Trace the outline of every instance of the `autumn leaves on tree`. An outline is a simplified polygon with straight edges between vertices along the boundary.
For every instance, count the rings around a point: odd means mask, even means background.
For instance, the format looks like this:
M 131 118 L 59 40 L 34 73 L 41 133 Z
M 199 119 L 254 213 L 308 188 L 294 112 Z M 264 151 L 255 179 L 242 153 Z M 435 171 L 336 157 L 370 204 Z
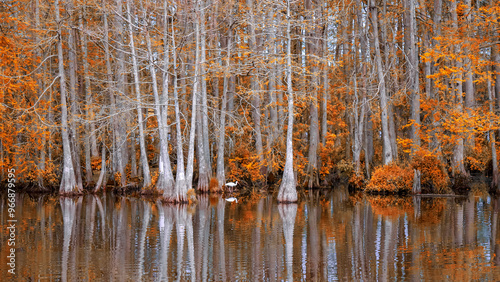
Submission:
M 444 192 L 452 179 L 478 172 L 491 177 L 493 185 L 498 190 L 497 139 L 499 126 L 498 111 L 500 104 L 499 3 L 494 1 L 388 0 L 329 1 L 207 0 L 180 1 L 122 0 L 2 1 L 0 39 L 0 127 L 0 169 L 3 180 L 8 168 L 15 167 L 23 183 L 37 189 L 57 187 L 62 194 L 81 193 L 85 187 L 97 190 L 110 185 L 121 188 L 138 187 L 145 193 L 158 193 L 171 202 L 186 202 L 188 189 L 221 192 L 226 182 L 238 180 L 244 188 L 266 186 L 279 190 L 278 202 L 297 202 L 296 187 L 320 187 L 347 177 L 354 186 L 376 190 L 396 190 L 384 182 L 384 175 L 401 173 L 401 185 L 411 185 L 414 170 L 422 173 L 422 189 L 431 192 Z

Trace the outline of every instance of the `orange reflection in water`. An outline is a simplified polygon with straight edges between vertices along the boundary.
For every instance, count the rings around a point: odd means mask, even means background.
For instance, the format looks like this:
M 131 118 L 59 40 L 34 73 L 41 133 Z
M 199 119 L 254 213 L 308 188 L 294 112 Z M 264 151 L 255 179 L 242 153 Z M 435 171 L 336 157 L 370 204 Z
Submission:
M 485 195 L 466 198 L 399 198 L 350 195 L 346 190 L 339 188 L 331 192 L 310 192 L 303 201 L 295 205 L 279 205 L 270 197 L 227 203 L 220 195 L 200 196 L 197 205 L 165 205 L 159 202 L 130 197 L 119 197 L 109 194 L 98 196 L 88 195 L 80 198 L 64 199 L 47 195 L 38 196 L 16 195 L 18 220 L 16 244 L 17 279 L 47 280 L 139 280 L 160 281 L 164 280 L 225 281 L 239 280 L 262 281 L 295 280 L 299 281 L 364 280 L 494 280 L 500 277 L 500 264 L 499 200 Z M 7 273 L 6 258 L 8 254 L 5 209 L 0 220 L 0 272 Z M 5 203 L 6 195 L 0 195 L 0 200 Z

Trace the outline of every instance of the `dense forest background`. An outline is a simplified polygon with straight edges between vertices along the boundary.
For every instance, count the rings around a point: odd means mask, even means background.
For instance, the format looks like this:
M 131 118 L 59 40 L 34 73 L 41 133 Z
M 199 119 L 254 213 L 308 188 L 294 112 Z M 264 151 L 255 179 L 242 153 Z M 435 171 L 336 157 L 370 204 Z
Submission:
M 193 0 L 165 1 L 141 0 L 25 0 L 13 1 L 1 0 L 0 5 L 0 179 L 5 180 L 9 169 L 14 168 L 19 182 L 41 189 L 58 187 L 61 193 L 77 192 L 87 187 L 97 191 L 108 183 L 124 188 L 133 185 L 160 191 L 167 200 L 182 201 L 194 183 L 199 191 L 219 191 L 227 181 L 237 181 L 247 187 L 281 184 L 280 199 L 294 201 L 294 187 L 320 187 L 346 176 L 351 186 L 374 191 L 410 189 L 418 174 L 423 190 L 431 192 L 447 192 L 451 184 L 476 173 L 491 177 L 493 186 L 498 184 L 497 143 L 500 101 L 499 1 L 387 0 L 350 1 Z

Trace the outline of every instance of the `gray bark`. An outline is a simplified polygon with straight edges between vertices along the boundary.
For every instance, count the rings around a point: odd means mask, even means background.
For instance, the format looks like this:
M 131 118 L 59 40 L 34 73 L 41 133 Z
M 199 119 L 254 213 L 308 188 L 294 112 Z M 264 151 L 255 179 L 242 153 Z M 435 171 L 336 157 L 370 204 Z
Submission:
M 367 109 L 365 127 L 365 135 L 364 133 L 365 138 L 364 142 L 365 158 L 365 167 L 368 180 L 369 178 L 370 180 L 370 166 L 372 162 L 374 153 L 373 144 L 373 123 L 371 119 L 371 112 L 369 106 L 370 105 L 367 105 Z
M 469 57 L 470 51 L 468 47 L 464 47 L 465 59 L 464 57 L 465 83 L 465 103 L 466 111 L 469 116 L 472 116 L 472 111 L 475 106 L 474 88 L 473 75 L 473 66 L 471 61 Z M 466 17 L 466 24 L 468 27 L 466 31 L 466 37 L 472 37 L 471 33 L 473 32 L 472 29 L 471 0 L 464 0 L 466 6 L 465 11 Z M 472 132 L 468 132 L 466 140 L 467 146 L 474 147 L 475 135 L 472 131 L 472 129 L 468 129 Z
M 261 121 L 261 103 L 259 79 L 259 75 L 256 70 L 253 70 L 251 78 L 252 104 L 252 117 L 254 124 L 254 132 L 256 153 L 259 159 L 260 164 L 261 168 L 264 164 L 264 155 L 262 138 Z M 250 50 L 256 54 L 259 52 L 257 42 L 255 27 L 256 23 L 254 17 L 254 0 L 247 0 L 247 5 L 249 8 L 249 14 L 250 18 L 249 31 L 250 34 L 249 43 Z
M 124 40 L 123 36 L 122 7 L 122 0 L 116 0 L 118 17 L 115 17 L 116 35 L 116 40 L 119 44 L 117 51 L 117 61 L 118 65 L 117 82 L 118 89 L 117 106 L 115 109 L 115 113 L 121 111 L 121 100 L 120 96 L 125 94 L 126 79 L 125 76 L 126 71 L 125 64 L 125 55 L 121 48 L 123 45 Z M 126 162 L 124 157 L 124 153 L 126 141 L 124 134 L 122 133 L 124 126 L 123 119 L 123 115 L 117 115 L 114 120 L 114 130 L 115 136 L 114 140 L 115 144 L 116 152 L 114 152 L 116 160 L 117 169 L 121 176 L 120 183 L 122 187 L 126 186 L 126 175 L 125 170 Z M 131 176 L 135 177 L 137 173 L 135 164 L 132 164 L 131 169 Z M 113 87 L 112 102 L 115 102 L 114 95 L 115 87 Z M 107 31 L 105 34 L 105 40 L 109 40 Z M 106 48 L 108 48 L 108 59 L 110 54 L 108 44 L 106 44 Z M 108 73 L 111 73 L 111 68 L 109 65 Z M 135 153 L 133 157 L 135 158 Z
M 104 142 L 102 145 L 101 168 L 101 169 L 99 177 L 94 189 L 94 192 L 96 192 L 100 190 L 101 188 L 105 188 L 106 184 L 105 185 L 104 180 L 106 173 L 106 150 Z
M 492 187 L 494 187 L 494 189 L 500 189 L 498 179 L 498 163 L 496 149 L 496 145 L 495 132 L 496 131 L 493 130 L 489 131 L 489 139 L 491 148 L 492 160 Z M 492 114 L 494 113 L 494 104 L 495 98 L 493 88 L 491 82 L 491 80 L 487 80 L 487 87 L 489 102 L 489 109 Z M 492 125 L 490 122 L 490 126 Z
M 469 114 L 471 114 L 471 109 L 475 106 L 473 76 L 473 68 L 472 63 L 468 57 L 466 56 L 464 61 L 466 74 L 465 75 L 465 105 Z M 469 27 L 472 25 L 471 4 L 471 0 L 465 0 L 465 4 L 467 8 L 465 9 L 466 19 L 466 23 Z M 466 33 L 469 37 L 472 31 L 468 28 Z M 470 50 L 466 47 L 465 50 L 466 55 L 470 54 Z
M 294 106 L 292 82 L 291 48 L 291 30 L 290 1 L 288 0 L 286 1 L 287 8 L 287 63 L 286 68 L 288 100 L 288 124 L 286 142 L 286 158 L 283 176 L 278 194 L 277 202 L 282 202 L 289 203 L 297 201 L 296 180 L 294 175 L 293 152 L 293 135 L 294 113 Z
M 165 47 L 165 52 L 164 65 L 165 69 L 163 75 L 163 91 L 162 100 L 161 102 L 157 84 L 156 69 L 154 62 L 154 56 L 151 44 L 151 40 L 149 30 L 146 30 L 146 38 L 149 62 L 149 67 L 152 79 L 152 87 L 155 103 L 155 109 L 159 132 L 160 159 L 159 164 L 159 173 L 158 180 L 156 184 L 157 189 L 164 194 L 166 190 L 174 190 L 174 179 L 170 161 L 168 140 L 167 123 L 166 115 L 168 102 L 168 76 L 167 69 L 169 64 L 168 49 Z M 167 46 L 166 41 L 165 46 Z
M 277 62 L 275 61 L 277 56 L 277 43 L 271 45 L 271 53 L 267 58 L 274 61 L 271 66 L 268 86 L 269 100 L 268 106 L 269 112 L 269 127 L 267 143 L 267 149 L 270 155 L 272 153 L 272 149 L 279 134 L 278 121 L 277 98 L 276 94 L 277 76 Z M 269 26 L 271 26 L 269 30 L 268 40 L 274 41 L 273 36 L 276 36 L 278 31 L 275 25 L 272 21 L 274 12 L 271 10 L 268 12 Z
M 494 44 L 492 48 L 492 53 L 493 61 L 495 62 L 494 67 L 495 73 L 494 77 L 495 83 L 495 89 L 494 87 L 495 92 L 495 96 L 497 103 L 497 108 L 500 108 L 500 44 Z M 498 32 L 496 32 L 497 36 L 498 38 Z
M 408 12 L 406 13 L 408 25 L 408 36 L 407 58 L 408 70 L 407 74 L 408 78 L 408 87 L 410 91 L 411 103 L 411 118 L 413 122 L 411 129 L 411 134 L 414 146 L 420 146 L 420 137 L 419 128 L 421 123 L 420 118 L 420 103 L 419 80 L 419 71 L 418 50 L 416 34 L 417 34 L 416 11 L 416 0 L 407 0 L 407 6 Z M 416 147 L 412 147 L 413 152 Z
M 194 79 L 193 90 L 192 103 L 191 124 L 189 142 L 186 179 L 187 186 L 188 190 L 192 188 L 193 173 L 194 153 L 195 139 L 196 127 L 196 123 L 197 101 L 199 84 L 200 76 L 199 78 L 200 72 L 200 42 L 200 19 L 198 16 L 195 25 L 196 46 L 195 51 L 196 54 Z M 199 5 L 198 8 L 199 11 Z
M 327 108 L 328 94 L 329 88 L 328 71 L 329 69 L 327 56 L 328 54 L 328 26 L 329 25 L 325 24 L 325 28 L 323 32 L 323 55 L 325 62 L 323 68 L 323 88 L 321 102 L 321 106 L 320 104 L 321 110 L 321 137 L 320 137 L 323 147 L 326 146 L 326 137 L 328 128 L 327 121 L 327 115 L 328 117 Z
M 361 170 L 361 165 L 360 156 L 362 148 L 363 142 L 363 137 L 364 127 L 365 118 L 366 98 L 364 98 L 360 101 L 357 87 L 356 78 L 354 78 L 354 86 L 355 100 L 353 104 L 354 124 L 354 133 L 353 156 L 353 161 L 355 165 L 355 173 L 360 176 Z
M 378 89 L 380 96 L 381 116 L 382 132 L 383 154 L 383 161 L 385 165 L 390 164 L 393 160 L 393 154 L 391 146 L 391 142 L 389 134 L 388 111 L 388 101 L 389 99 L 387 95 L 385 81 L 384 70 L 382 64 L 382 60 L 380 50 L 380 45 L 378 31 L 378 9 L 374 0 L 371 0 L 370 3 L 371 17 L 373 28 L 373 32 L 375 52 L 375 61 L 377 70 L 378 84 Z
M 89 71 L 88 60 L 88 50 L 86 34 L 85 34 L 83 22 L 84 13 L 82 10 L 82 15 L 80 15 L 79 22 L 79 26 L 81 34 L 81 47 L 83 55 L 83 59 L 84 81 L 85 85 L 84 89 L 85 93 L 86 107 L 85 112 L 87 121 L 85 126 L 87 133 L 85 137 L 85 159 L 86 181 L 88 185 L 93 182 L 93 176 L 91 164 L 91 155 L 96 158 L 98 155 L 95 134 L 95 125 L 92 121 L 92 102 L 91 87 Z
M 319 77 L 319 70 L 317 66 L 311 66 L 312 73 L 311 90 L 310 115 L 309 139 L 308 162 L 306 176 L 306 181 L 309 188 L 315 187 L 319 187 L 319 169 L 318 156 L 319 134 L 319 118 L 318 107 Z M 310 37 L 316 39 L 308 39 L 313 41 L 306 44 L 306 53 L 313 54 L 319 54 L 320 49 L 319 45 L 321 36 L 319 28 L 318 29 L 319 24 L 316 19 L 322 17 L 315 11 L 312 21 L 313 25 L 316 26 L 315 30 L 309 34 Z M 306 10 L 310 10 L 313 8 L 309 1 Z
M 218 184 L 217 191 L 221 191 L 221 187 L 226 184 L 225 171 L 224 158 L 225 136 L 226 110 L 227 99 L 228 85 L 230 82 L 229 75 L 230 77 L 230 64 L 231 54 L 232 34 L 232 30 L 229 30 L 227 46 L 226 64 L 224 73 L 223 90 L 221 106 L 220 119 L 218 135 L 218 139 L 217 162 L 217 176 Z
M 126 6 L 127 4 L 127 14 L 129 37 L 129 44 L 131 51 L 132 62 L 134 82 L 136 97 L 139 131 L 140 157 L 143 173 L 143 187 L 147 187 L 151 186 L 151 178 L 146 150 L 142 109 L 140 85 L 138 65 L 137 59 L 136 48 L 134 42 L 134 35 L 131 16 L 130 0 L 128 0 Z
M 58 69 L 60 81 L 61 112 L 61 132 L 63 147 L 63 171 L 59 190 L 61 194 L 69 193 L 77 191 L 76 183 L 73 164 L 71 153 L 71 148 L 69 140 L 68 127 L 68 118 L 66 97 L 67 93 L 66 86 L 66 79 L 64 67 L 64 61 L 62 43 L 62 35 L 63 31 L 61 27 L 58 32 L 58 40 L 57 44 L 58 56 Z M 54 4 L 56 21 L 59 25 L 60 20 L 59 9 L 59 0 L 55 0 Z
M 435 0 L 434 2 L 433 31 L 434 29 L 433 37 L 437 37 L 441 36 L 441 28 L 442 6 L 442 0 Z M 439 121 L 435 121 L 434 114 L 436 113 L 436 109 L 433 109 L 431 117 L 432 121 L 432 137 L 430 145 L 430 149 L 440 151 L 440 143 L 437 135 L 438 135 L 437 129 L 439 126 Z M 429 94 L 431 99 L 438 99 L 438 96 L 433 89 L 430 89 Z M 434 73 L 436 71 L 436 67 L 431 67 L 431 73 Z M 434 40 L 432 40 L 432 47 L 438 43 Z M 431 82 L 432 84 L 432 79 Z
M 175 189 L 174 199 L 180 202 L 184 202 L 187 201 L 187 192 L 192 186 L 187 186 L 185 173 L 184 162 L 183 145 L 181 128 L 180 115 L 178 92 L 178 88 L 177 71 L 176 67 L 177 63 L 177 57 L 175 39 L 175 35 L 173 32 L 172 37 L 173 66 L 174 88 L 174 98 L 175 108 L 176 130 L 176 139 L 177 161 L 177 167 Z M 167 2 L 165 2 L 165 7 L 167 7 Z M 164 195 L 168 200 L 168 195 Z
M 198 138 L 197 139 L 198 168 L 199 169 L 198 174 L 198 178 L 197 189 L 202 192 L 208 192 L 209 186 L 209 181 L 210 173 L 207 166 L 206 154 L 205 153 L 207 149 L 205 146 L 203 128 L 203 106 L 199 105 L 197 110 L 199 111 L 197 115 L 197 121 L 196 130 Z M 199 79 L 203 80 L 203 76 Z M 203 105 L 203 102 L 199 103 Z
M 203 148 L 204 160 L 205 164 L 203 173 L 207 179 L 209 179 L 212 173 L 210 153 L 208 114 L 207 87 L 205 64 L 206 66 L 206 39 L 205 16 L 205 9 L 207 9 L 205 2 L 205 0 L 199 0 L 201 6 L 199 11 L 200 15 L 200 49 L 201 60 L 200 67 L 200 71 L 201 79 L 200 77 L 201 94 L 202 94 L 201 98 L 202 116 L 201 114 L 202 122 L 202 134 Z M 206 190 L 201 191 L 208 191 L 208 180 L 207 181 Z M 198 183 L 198 189 L 205 185 L 200 186 Z M 200 177 L 203 171 L 200 171 Z
M 353 152 L 353 161 L 355 165 L 355 173 L 359 176 L 361 172 L 361 163 L 360 156 L 363 145 L 363 134 L 365 129 L 366 103 L 367 105 L 365 92 L 367 87 L 366 68 L 366 55 L 367 49 L 366 31 L 363 27 L 363 16 L 361 10 L 361 4 L 359 0 L 355 2 L 360 8 L 357 12 L 357 24 L 356 26 L 357 32 L 361 35 L 359 40 L 361 49 L 361 58 L 358 59 L 357 54 L 355 60 L 355 70 L 353 75 L 354 85 L 354 98 L 352 112 L 354 120 Z M 360 88 L 357 82 L 358 68 L 361 68 L 361 76 L 362 84 Z M 359 91 L 363 92 L 361 98 Z M 359 59 L 360 63 L 357 63 Z
M 70 137 L 72 154 L 73 165 L 74 167 L 76 184 L 79 190 L 83 190 L 82 175 L 80 156 L 81 149 L 80 146 L 80 137 L 78 129 L 79 125 L 77 116 L 79 107 L 77 95 L 77 79 L 76 75 L 77 69 L 76 47 L 75 32 L 71 27 L 68 33 L 68 43 L 70 47 L 68 52 L 69 64 L 69 83 L 70 105 L 70 111 L 71 115 L 69 119 L 70 123 L 71 133 Z M 70 13 L 73 13 L 73 7 L 69 6 Z
M 412 193 L 415 194 L 420 194 L 421 192 L 421 173 L 419 170 L 415 169 L 414 170 L 414 176 L 413 180 Z
M 465 174 L 466 173 L 464 165 L 464 140 L 460 133 L 457 138 L 457 143 L 455 147 L 453 158 L 453 173 Z M 453 82 L 455 85 L 455 102 L 456 108 L 459 112 L 463 112 L 463 105 L 462 82 L 462 73 L 458 72 L 455 76 Z M 452 15 L 452 27 L 454 30 L 458 30 L 457 4 L 455 0 L 450 3 L 450 7 Z M 462 61 L 458 60 L 455 62 L 457 69 L 462 69 Z M 456 44 L 453 51 L 457 54 L 460 52 L 460 47 Z
M 45 148 L 47 141 L 46 134 L 42 134 L 41 146 L 39 163 L 38 164 L 40 171 L 45 171 L 46 156 L 46 152 Z M 36 0 L 34 4 L 35 4 L 35 29 L 39 30 L 40 26 L 40 5 L 39 0 Z M 43 92 L 46 87 L 43 79 L 39 78 L 37 80 L 38 85 L 40 85 Z M 0 162 L 4 163 L 3 156 L 4 152 L 0 140 L 0 152 L 1 156 L 0 158 Z M 33 34 L 36 44 L 39 44 L 40 39 L 35 31 Z M 41 65 L 42 73 L 36 72 L 38 75 L 46 73 L 45 64 Z M 42 56 L 38 48 L 35 52 L 35 57 L 40 57 Z M 43 186 L 43 177 L 40 176 L 38 180 L 41 186 Z M 1 179 L 5 179 L 3 169 L 0 175 Z M 39 96 L 43 94 L 44 93 L 39 93 Z
M 211 173 L 210 163 L 208 125 L 207 84 L 205 78 L 206 45 L 205 22 L 205 0 L 198 0 L 198 5 L 200 5 L 198 12 L 200 20 L 198 24 L 200 40 L 199 42 L 200 46 L 199 78 L 201 90 L 201 97 L 197 98 L 201 100 L 198 107 L 198 111 L 196 130 L 198 138 L 197 139 L 198 167 L 198 178 L 197 189 L 202 192 L 208 192 L 209 188 L 209 180 Z

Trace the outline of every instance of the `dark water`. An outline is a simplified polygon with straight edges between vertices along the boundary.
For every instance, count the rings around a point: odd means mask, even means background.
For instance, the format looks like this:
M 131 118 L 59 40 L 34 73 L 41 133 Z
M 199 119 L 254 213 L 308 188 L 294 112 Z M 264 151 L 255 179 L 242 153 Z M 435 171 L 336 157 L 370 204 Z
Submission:
M 76 199 L 61 199 L 57 197 L 17 195 L 16 277 L 7 273 L 8 237 L 6 195 L 0 196 L 0 211 L 2 230 L 0 234 L 0 280 L 45 281 L 49 280 L 86 281 L 190 281 L 263 281 L 288 280 L 306 281 L 360 280 L 371 281 L 434 280 L 485 280 L 498 281 L 500 277 L 500 232 L 499 224 L 500 200 L 484 195 L 472 195 L 467 198 L 390 198 L 349 195 L 346 191 L 340 189 L 321 196 L 309 195 L 307 200 L 297 205 L 278 206 L 271 197 L 252 201 L 227 202 L 219 197 L 202 197 L 196 206 L 171 206 L 131 197 L 116 197 L 110 194 L 97 197 L 90 195 Z

